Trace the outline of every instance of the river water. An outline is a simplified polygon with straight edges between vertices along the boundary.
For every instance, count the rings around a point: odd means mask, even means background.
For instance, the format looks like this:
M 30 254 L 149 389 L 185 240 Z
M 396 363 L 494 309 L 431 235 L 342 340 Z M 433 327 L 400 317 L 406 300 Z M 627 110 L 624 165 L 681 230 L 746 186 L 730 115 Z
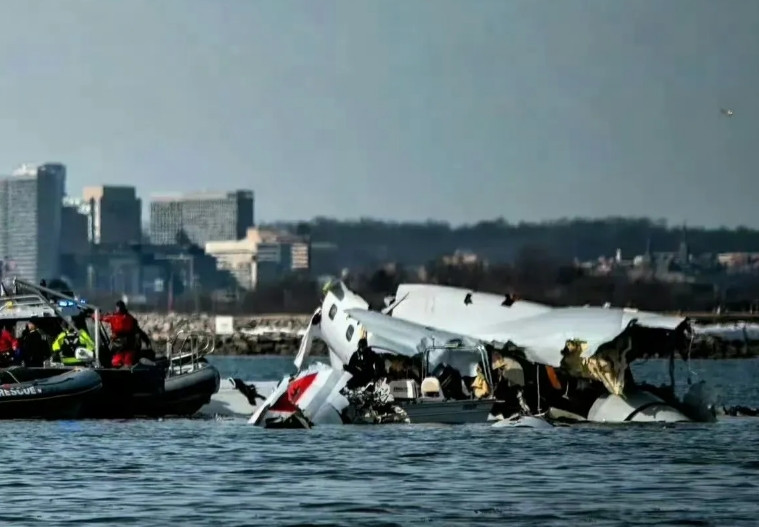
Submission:
M 70 422 L 5 422 L 0 525 L 58 525 L 81 524 L 158 526 L 177 525 L 241 526 L 246 525 L 525 525 L 570 527 L 576 525 L 759 525 L 759 441 L 759 419 L 726 418 L 713 425 L 583 426 L 547 430 L 497 429 L 484 424 L 469 426 L 350 426 L 278 431 L 259 429 L 237 420 L 203 420 L 197 419 Z M 693 380 L 705 379 L 718 388 L 725 404 L 759 405 L 759 361 L 695 361 L 691 366 Z M 213 358 L 223 375 L 255 380 L 275 380 L 289 370 L 290 358 Z M 636 368 L 636 376 L 661 382 L 666 378 L 666 364 L 652 360 Z

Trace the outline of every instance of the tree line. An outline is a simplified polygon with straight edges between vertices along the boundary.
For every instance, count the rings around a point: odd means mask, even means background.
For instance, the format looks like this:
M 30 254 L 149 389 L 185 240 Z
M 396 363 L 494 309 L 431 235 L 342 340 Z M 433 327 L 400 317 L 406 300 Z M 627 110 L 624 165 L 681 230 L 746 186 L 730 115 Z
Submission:
M 670 283 L 654 280 L 632 280 L 623 276 L 595 276 L 587 274 L 583 269 L 551 258 L 548 251 L 532 247 L 520 252 L 514 262 L 491 265 L 480 263 L 469 265 L 448 265 L 438 258 L 419 268 L 396 265 L 349 273 L 345 278 L 349 287 L 366 298 L 373 308 L 380 308 L 384 303 L 385 297 L 393 294 L 401 282 L 422 282 L 461 287 L 499 294 L 510 294 L 517 297 L 556 306 L 569 305 L 602 305 L 608 302 L 614 306 L 656 311 L 714 311 L 718 306 L 723 311 L 744 312 L 759 304 L 759 277 L 749 275 L 738 285 L 727 290 L 720 290 L 710 283 Z M 181 312 L 203 312 L 221 314 L 311 313 L 321 303 L 321 285 L 308 275 L 290 275 L 280 281 L 223 301 L 204 293 L 193 294 L 186 292 L 173 298 L 173 310 Z M 167 299 L 163 298 L 155 304 L 138 309 L 167 311 Z
M 497 293 L 514 293 L 524 298 L 556 305 L 601 304 L 609 302 L 614 305 L 656 310 L 714 310 L 717 306 L 737 311 L 748 309 L 759 297 L 756 277 L 745 276 L 728 287 L 708 283 L 692 284 L 675 284 L 652 280 L 631 280 L 623 276 L 609 277 L 590 276 L 573 264 L 574 259 L 591 260 L 601 255 L 612 255 L 619 248 L 625 257 L 650 251 L 675 252 L 682 241 L 686 241 L 692 253 L 759 252 L 759 231 L 746 228 L 733 229 L 669 226 L 666 221 L 643 218 L 563 219 L 538 223 L 513 223 L 500 219 L 455 227 L 444 222 L 402 223 L 366 219 L 343 221 L 316 217 L 313 221 L 267 225 L 308 236 L 314 244 L 325 243 L 335 248 L 330 263 L 317 265 L 318 251 L 313 252 L 315 272 L 336 275 L 344 268 L 350 269 L 349 285 L 377 305 L 402 282 L 426 282 L 458 286 Z M 216 270 L 215 261 L 185 240 L 178 240 L 188 251 L 205 257 L 203 267 L 196 263 L 196 274 L 214 277 L 207 284 L 203 278 L 195 292 L 184 290 L 180 273 L 174 275 L 172 308 L 176 311 L 240 314 L 283 312 L 310 313 L 320 301 L 320 286 L 311 276 L 295 274 L 251 292 L 237 291 L 233 298 L 221 299 L 207 291 L 223 286 L 233 290 L 231 276 Z M 444 265 L 440 257 L 458 250 L 470 250 L 490 263 L 465 266 Z M 154 302 L 134 309 L 166 311 L 170 306 L 165 295 Z M 110 305 L 115 299 L 95 292 L 86 294 L 93 301 Z M 394 262 L 396 267 L 386 267 L 387 262 Z
M 280 223 L 274 226 L 307 235 L 315 242 L 336 244 L 336 259 L 346 267 L 378 265 L 389 260 L 405 264 L 422 264 L 442 254 L 449 254 L 458 249 L 472 251 L 493 262 L 512 262 L 525 246 L 540 246 L 560 260 L 590 260 L 602 255 L 613 255 L 618 248 L 625 255 L 643 254 L 648 247 L 655 252 L 676 251 L 681 241 L 687 241 L 692 253 L 759 252 L 759 230 L 740 227 L 736 229 L 671 226 L 664 220 L 619 217 L 598 219 L 563 219 L 538 223 L 510 223 L 502 218 L 456 227 L 444 222 L 400 223 L 367 219 L 344 221 L 326 218 L 316 218 L 310 222 Z

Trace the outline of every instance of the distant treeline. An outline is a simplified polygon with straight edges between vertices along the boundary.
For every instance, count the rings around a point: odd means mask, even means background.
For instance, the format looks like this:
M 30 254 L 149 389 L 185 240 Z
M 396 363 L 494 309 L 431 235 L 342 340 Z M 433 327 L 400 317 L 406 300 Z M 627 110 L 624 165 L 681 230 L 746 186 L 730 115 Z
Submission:
M 668 226 L 666 221 L 643 218 L 566 219 L 537 223 L 524 223 L 512 224 L 502 219 L 483 221 L 473 225 L 453 227 L 444 222 L 408 223 L 397 223 L 368 219 L 353 221 L 342 221 L 320 217 L 308 222 L 275 224 L 302 234 L 309 234 L 314 242 L 335 243 L 338 247 L 337 259 L 346 267 L 377 264 L 387 261 L 396 261 L 403 264 L 420 264 L 458 249 L 469 250 L 479 254 L 493 262 L 511 262 L 525 245 L 545 247 L 554 257 L 565 260 L 576 258 L 583 260 L 594 259 L 601 255 L 613 255 L 618 248 L 627 257 L 645 252 L 648 246 L 654 252 L 676 251 L 685 238 L 693 254 L 706 253 L 748 251 L 759 251 L 759 231 L 746 228 L 728 229 L 710 229 L 694 227 Z
M 607 302 L 615 306 L 623 306 L 656 311 L 712 311 L 720 305 L 722 311 L 745 312 L 759 304 L 759 277 L 748 276 L 736 286 L 726 289 L 718 289 L 709 284 L 668 283 L 656 281 L 632 281 L 624 277 L 608 277 L 588 276 L 581 269 L 562 263 L 549 257 L 547 252 L 537 248 L 526 248 L 520 252 L 515 262 L 488 266 L 474 265 L 463 267 L 445 265 L 438 260 L 427 263 L 421 275 L 416 268 L 375 269 L 369 272 L 355 272 L 346 277 L 349 287 L 365 297 L 373 308 L 381 308 L 385 297 L 393 294 L 401 282 L 424 282 L 463 287 L 481 291 L 511 295 L 552 305 L 602 305 Z M 240 295 L 236 301 L 219 302 L 204 294 L 176 296 L 173 303 L 175 311 L 192 312 L 196 311 L 222 314 L 305 313 L 311 313 L 321 302 L 321 290 L 317 283 L 305 276 L 292 276 L 282 282 Z M 141 309 L 163 311 L 167 308 L 166 298 L 153 305 Z
M 369 274 L 360 274 L 349 279 L 351 287 L 362 294 L 376 307 L 382 304 L 384 296 L 395 291 L 400 282 L 423 282 L 467 288 L 474 290 L 514 296 L 555 306 L 574 305 L 602 305 L 608 302 L 613 306 L 628 307 L 656 311 L 712 311 L 719 307 L 723 310 L 744 312 L 759 306 L 759 276 L 746 276 L 729 287 L 718 288 L 709 283 L 671 283 L 654 280 L 632 280 L 624 276 L 590 276 L 581 269 L 552 258 L 546 250 L 536 247 L 527 246 L 520 251 L 514 262 L 487 266 L 478 265 L 462 266 L 445 265 L 438 260 L 427 264 L 424 269 L 423 276 L 400 269 L 393 272 L 381 269 Z

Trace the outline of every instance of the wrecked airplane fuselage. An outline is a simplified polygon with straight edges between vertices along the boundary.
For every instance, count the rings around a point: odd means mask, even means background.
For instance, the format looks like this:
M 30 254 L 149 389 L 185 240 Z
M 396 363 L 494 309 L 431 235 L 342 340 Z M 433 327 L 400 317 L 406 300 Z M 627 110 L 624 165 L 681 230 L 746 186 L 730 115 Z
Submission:
M 327 287 L 322 305 L 315 311 L 294 364 L 300 369 L 315 337 L 328 344 L 330 365 L 320 364 L 284 380 L 249 421 L 262 426 L 312 426 L 316 424 L 412 422 L 458 423 L 505 419 L 520 426 L 533 426 L 527 417 L 542 416 L 554 420 L 602 422 L 712 420 L 713 412 L 707 408 L 703 394 L 694 393 L 682 403 L 666 390 L 636 385 L 629 367 L 643 349 L 665 348 L 673 353 L 687 341 L 687 322 L 681 318 L 610 308 L 559 308 L 442 286 L 402 285 L 391 305 L 382 313 L 369 310 L 367 303 L 338 280 Z M 465 351 L 476 352 L 467 359 Z
M 349 405 L 348 401 L 340 392 L 350 377 L 347 372 L 339 371 L 321 363 L 317 363 L 291 378 L 286 376 L 249 419 L 250 424 L 273 428 L 281 427 L 288 428 L 308 428 L 315 423 L 326 424 L 342 424 L 341 412 Z
M 602 307 L 577 307 L 555 308 L 506 296 L 471 291 L 461 288 L 423 284 L 401 284 L 385 312 L 403 321 L 434 327 L 441 327 L 487 343 L 519 362 L 525 380 L 532 410 L 540 412 L 548 407 L 556 414 L 575 419 L 608 422 L 623 422 L 633 420 L 680 421 L 685 415 L 687 420 L 714 421 L 713 400 L 703 390 L 693 387 L 682 402 L 674 396 L 674 355 L 686 356 L 689 343 L 690 327 L 686 318 L 626 309 Z M 671 386 L 664 389 L 635 384 L 629 365 L 641 356 L 643 351 L 670 357 Z
M 479 365 L 488 359 L 484 347 L 469 348 L 460 346 L 429 347 L 411 357 L 406 357 L 390 352 L 378 353 L 366 348 L 360 354 L 365 354 L 364 364 L 353 360 L 339 370 L 320 362 L 290 378 L 285 378 L 251 418 L 249 423 L 269 427 L 310 427 L 314 425 L 339 424 L 435 423 L 446 424 L 486 423 L 497 400 L 486 393 L 479 396 L 467 390 L 464 380 L 470 373 L 483 384 L 493 383 Z

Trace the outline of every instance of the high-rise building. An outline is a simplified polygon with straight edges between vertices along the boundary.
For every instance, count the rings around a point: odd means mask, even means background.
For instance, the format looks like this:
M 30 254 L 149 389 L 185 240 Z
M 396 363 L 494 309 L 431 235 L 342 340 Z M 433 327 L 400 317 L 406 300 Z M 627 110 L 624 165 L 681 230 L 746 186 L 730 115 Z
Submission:
M 243 239 L 232 241 L 212 241 L 205 244 L 205 252 L 216 259 L 217 269 L 228 272 L 233 276 L 238 286 L 244 289 L 253 290 L 260 285 L 274 282 L 291 273 L 308 272 L 310 267 L 310 243 L 307 237 L 295 235 L 291 233 L 267 229 L 250 228 Z
M 57 277 L 59 268 L 62 219 L 62 203 L 65 189 L 66 169 L 64 165 L 57 163 L 48 163 L 37 166 L 33 165 L 23 165 L 10 176 L 0 179 L 0 257 L 2 258 L 4 275 L 13 276 L 32 281 Z
M 141 225 L 141 200 L 137 198 L 135 188 L 128 186 L 98 186 L 94 187 L 86 187 L 83 192 L 83 203 L 89 207 L 89 239 L 92 244 L 119 244 L 138 243 L 142 240 Z
M 89 225 L 89 217 L 87 208 L 84 211 L 81 205 L 81 200 L 65 197 L 62 204 L 61 230 L 63 243 L 61 245 L 61 255 L 83 255 L 89 253 L 89 241 L 88 237 Z
M 150 213 L 150 233 L 151 243 L 158 245 L 168 245 L 175 244 L 180 233 L 184 233 L 191 242 L 201 247 L 210 241 L 238 240 L 244 238 L 248 228 L 254 227 L 254 193 L 248 189 L 225 193 L 208 193 L 190 194 L 173 197 L 156 197 L 151 200 Z

